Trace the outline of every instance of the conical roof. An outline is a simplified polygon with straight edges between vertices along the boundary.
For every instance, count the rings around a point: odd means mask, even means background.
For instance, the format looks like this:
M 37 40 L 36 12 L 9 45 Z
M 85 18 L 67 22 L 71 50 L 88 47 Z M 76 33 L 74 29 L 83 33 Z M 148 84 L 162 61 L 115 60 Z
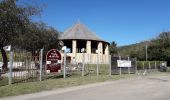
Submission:
M 90 31 L 86 26 L 79 22 L 77 22 L 77 23 L 63 33 L 59 38 L 59 39 L 64 40 L 70 39 L 74 39 L 89 40 L 101 41 L 105 42 L 105 41 L 98 37 L 95 33 Z

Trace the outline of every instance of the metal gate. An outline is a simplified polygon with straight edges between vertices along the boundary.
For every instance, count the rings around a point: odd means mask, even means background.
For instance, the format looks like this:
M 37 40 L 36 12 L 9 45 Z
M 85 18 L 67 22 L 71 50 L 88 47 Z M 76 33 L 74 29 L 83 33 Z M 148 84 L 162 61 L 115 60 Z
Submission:
M 19 52 L 15 51 L 14 53 L 13 60 L 12 75 L 12 83 L 23 82 L 36 81 L 38 79 L 39 75 L 39 70 L 40 66 L 39 61 L 39 53 L 33 53 L 24 51 L 20 52 L 19 50 Z

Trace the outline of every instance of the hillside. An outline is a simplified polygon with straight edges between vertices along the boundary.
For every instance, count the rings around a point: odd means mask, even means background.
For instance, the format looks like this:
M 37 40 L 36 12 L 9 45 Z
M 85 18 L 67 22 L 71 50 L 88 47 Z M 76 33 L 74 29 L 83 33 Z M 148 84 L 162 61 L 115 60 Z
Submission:
M 138 43 L 125 46 L 118 47 L 118 55 L 125 56 L 133 57 L 137 57 L 138 60 L 146 60 L 146 45 L 147 47 L 147 52 L 148 56 L 147 59 L 149 60 L 153 60 L 168 61 L 169 64 L 170 62 L 170 32 L 161 32 L 159 36 L 154 39 L 150 40 L 151 41 L 146 41 Z

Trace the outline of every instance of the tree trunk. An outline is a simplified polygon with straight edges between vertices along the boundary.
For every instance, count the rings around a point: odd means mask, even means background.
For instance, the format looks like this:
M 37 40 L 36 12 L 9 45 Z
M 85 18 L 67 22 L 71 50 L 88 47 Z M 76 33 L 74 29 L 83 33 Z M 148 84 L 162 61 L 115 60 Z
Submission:
M 2 67 L 3 71 L 7 71 L 8 61 L 6 51 L 2 48 L 1 47 L 1 52 L 3 60 L 3 64 Z

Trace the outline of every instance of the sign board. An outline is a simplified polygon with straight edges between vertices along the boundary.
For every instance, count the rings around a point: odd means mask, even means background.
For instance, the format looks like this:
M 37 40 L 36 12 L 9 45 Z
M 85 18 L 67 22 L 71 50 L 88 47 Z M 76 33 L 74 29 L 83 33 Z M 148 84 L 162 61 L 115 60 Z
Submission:
M 131 67 L 132 65 L 131 66 L 131 61 L 127 60 L 117 60 L 117 66 L 120 67 Z
M 47 72 L 46 70 L 47 73 L 55 72 L 59 72 L 60 69 L 61 71 L 61 56 L 60 52 L 55 49 L 52 49 L 48 51 L 46 55 L 46 68 Z
M 7 45 L 9 46 L 5 46 L 2 48 L 6 51 L 11 51 L 11 45 Z

